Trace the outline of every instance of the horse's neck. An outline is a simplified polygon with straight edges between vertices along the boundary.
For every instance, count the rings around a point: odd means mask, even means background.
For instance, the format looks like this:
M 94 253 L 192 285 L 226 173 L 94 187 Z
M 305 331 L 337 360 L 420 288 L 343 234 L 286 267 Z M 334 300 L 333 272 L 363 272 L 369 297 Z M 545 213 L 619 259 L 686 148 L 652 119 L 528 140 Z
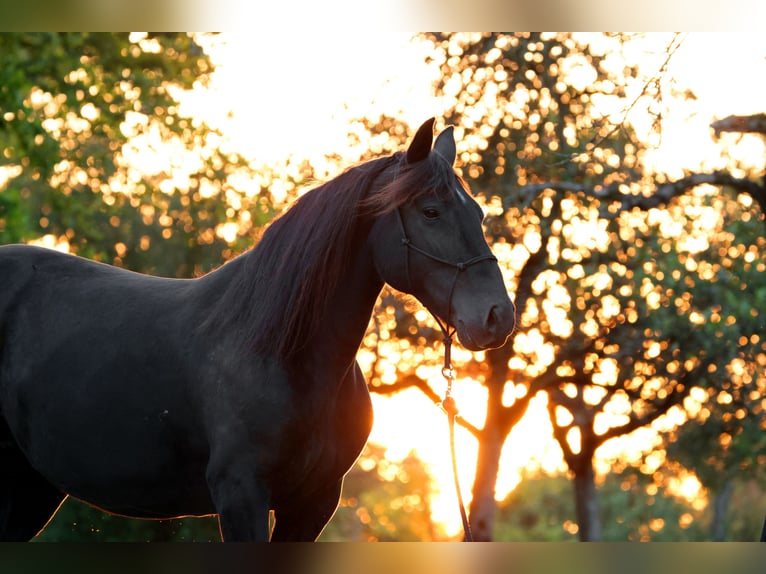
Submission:
M 383 282 L 375 271 L 371 254 L 364 248 L 359 248 L 350 262 L 347 275 L 338 281 L 332 293 L 328 293 L 329 304 L 317 332 L 307 346 L 305 356 L 306 360 L 324 362 L 331 360 L 338 363 L 338 368 L 344 368 L 355 359 L 357 351 L 367 329 L 374 306 L 383 286 Z
M 321 307 L 324 311 L 317 330 L 308 341 L 302 342 L 300 354 L 293 362 L 302 362 L 308 366 L 319 366 L 325 370 L 331 362 L 338 369 L 345 370 L 354 359 L 369 322 L 372 311 L 383 284 L 375 269 L 365 237 L 360 237 L 350 258 L 346 274 L 339 278 L 331 292 L 323 294 L 329 304 Z M 221 311 L 218 300 L 225 291 L 240 283 L 242 275 L 256 271 L 249 263 L 252 251 L 240 256 L 198 281 L 201 304 L 215 311 Z M 241 307 L 229 315 L 242 317 L 247 315 L 248 308 L 252 303 L 248 296 L 259 297 L 258 293 L 244 293 L 235 303 Z M 240 329 L 228 329 L 229 323 L 216 323 L 216 317 L 211 317 L 211 325 L 223 325 L 223 329 L 216 329 L 217 335 L 222 338 L 242 336 Z M 243 353 L 247 348 L 247 341 L 232 340 L 227 343 L 236 346 L 244 342 Z M 314 309 L 306 309 L 305 313 L 312 313 Z

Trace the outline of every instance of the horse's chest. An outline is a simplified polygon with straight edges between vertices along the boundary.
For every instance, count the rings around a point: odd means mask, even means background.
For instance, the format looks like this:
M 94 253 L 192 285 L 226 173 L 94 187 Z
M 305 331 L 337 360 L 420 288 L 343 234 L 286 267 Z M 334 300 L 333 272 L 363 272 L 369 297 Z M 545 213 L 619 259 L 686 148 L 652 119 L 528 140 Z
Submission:
M 293 423 L 293 428 L 289 430 L 290 446 L 286 451 L 282 467 L 278 473 L 279 479 L 275 485 L 280 492 L 287 485 L 294 492 L 286 495 L 290 496 L 296 491 L 306 492 L 340 480 L 356 461 L 369 435 L 372 419 L 372 411 L 366 387 L 363 393 L 352 393 L 341 395 L 337 399 L 304 411 Z

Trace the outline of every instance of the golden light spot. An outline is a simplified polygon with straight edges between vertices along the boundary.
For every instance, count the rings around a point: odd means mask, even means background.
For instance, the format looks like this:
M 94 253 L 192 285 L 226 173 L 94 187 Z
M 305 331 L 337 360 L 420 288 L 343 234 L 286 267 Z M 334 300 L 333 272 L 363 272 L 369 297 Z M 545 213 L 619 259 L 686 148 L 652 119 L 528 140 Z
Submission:
M 563 406 L 557 405 L 555 409 L 556 421 L 556 426 L 563 427 L 568 425 L 573 422 L 574 418 L 571 412 Z
M 599 404 L 599 403 L 604 397 L 607 393 L 606 389 L 600 386 L 587 386 L 583 391 L 583 399 L 586 404 L 593 405 Z
M 566 520 L 562 526 L 563 528 L 568 534 L 575 535 L 579 532 L 579 528 L 578 524 L 570 520 Z
M 71 251 L 69 242 L 66 236 L 57 237 L 56 235 L 51 234 L 47 234 L 38 239 L 29 241 L 28 244 L 40 246 L 44 247 L 65 253 L 70 253 Z
M 362 524 L 369 524 L 371 521 L 371 517 L 369 513 L 365 507 L 359 507 L 355 513 L 359 519 Z
M 678 523 L 681 529 L 685 529 L 689 528 L 694 521 L 694 518 L 692 514 L 688 512 L 682 514 L 679 518 Z
M 719 392 L 716 398 L 716 403 L 723 405 L 727 405 L 732 403 L 733 399 L 732 395 L 723 390 Z
M 661 352 L 661 344 L 653 340 L 649 345 L 649 346 L 645 354 L 648 359 L 652 359 L 658 357 Z
M 566 441 L 571 451 L 575 454 L 580 454 L 582 445 L 581 442 L 582 439 L 580 429 L 576 427 L 572 427 L 566 434 Z
M 232 243 L 235 241 L 238 234 L 238 224 L 233 222 L 227 222 L 216 226 L 216 235 L 228 243 Z

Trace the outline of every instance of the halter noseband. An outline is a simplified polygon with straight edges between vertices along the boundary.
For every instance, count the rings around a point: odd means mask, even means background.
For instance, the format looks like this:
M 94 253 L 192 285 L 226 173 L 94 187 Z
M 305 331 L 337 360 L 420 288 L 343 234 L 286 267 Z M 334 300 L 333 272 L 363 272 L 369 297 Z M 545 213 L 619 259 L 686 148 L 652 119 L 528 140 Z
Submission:
M 456 331 L 455 327 L 451 324 L 452 306 L 452 300 L 456 286 L 460 273 L 469 267 L 481 262 L 490 260 L 497 261 L 496 257 L 491 253 L 476 256 L 465 261 L 457 262 L 450 261 L 435 255 L 413 244 L 406 232 L 400 210 L 401 209 L 397 208 L 397 217 L 402 235 L 401 242 L 405 247 L 405 266 L 408 288 L 412 287 L 410 274 L 409 255 L 410 249 L 430 259 L 446 266 L 455 268 L 455 272 L 449 294 L 447 305 L 447 316 L 444 322 L 432 312 L 431 313 L 442 331 L 445 338 L 445 344 L 450 343 Z M 446 352 L 449 353 L 449 345 Z M 451 368 L 451 362 L 448 367 Z

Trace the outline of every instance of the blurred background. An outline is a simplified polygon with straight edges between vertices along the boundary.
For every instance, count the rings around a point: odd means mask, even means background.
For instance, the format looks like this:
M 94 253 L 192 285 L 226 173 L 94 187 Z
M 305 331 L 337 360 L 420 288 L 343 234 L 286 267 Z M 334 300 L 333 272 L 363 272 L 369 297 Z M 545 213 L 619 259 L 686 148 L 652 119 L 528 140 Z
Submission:
M 486 233 L 518 309 L 518 328 L 503 348 L 478 354 L 455 348 L 455 396 L 464 419 L 457 433 L 460 478 L 477 540 L 536 541 L 756 540 L 766 511 L 766 403 L 765 121 L 762 93 L 766 48 L 762 35 L 743 33 L 656 33 L 414 34 L 367 31 L 357 34 L 222 34 L 0 33 L 0 243 L 36 243 L 145 273 L 177 277 L 198 277 L 256 243 L 267 224 L 303 192 L 359 161 L 401 150 L 423 120 L 436 115 L 438 129 L 454 124 L 458 148 L 458 168 L 486 212 Z M 441 332 L 418 302 L 386 288 L 379 301 L 358 356 L 373 395 L 376 421 L 369 444 L 345 480 L 342 502 L 321 540 L 458 540 L 463 536 L 451 474 L 446 419 L 435 405 L 443 395 Z M 150 522 L 109 516 L 69 499 L 37 540 L 219 540 L 213 518 Z

